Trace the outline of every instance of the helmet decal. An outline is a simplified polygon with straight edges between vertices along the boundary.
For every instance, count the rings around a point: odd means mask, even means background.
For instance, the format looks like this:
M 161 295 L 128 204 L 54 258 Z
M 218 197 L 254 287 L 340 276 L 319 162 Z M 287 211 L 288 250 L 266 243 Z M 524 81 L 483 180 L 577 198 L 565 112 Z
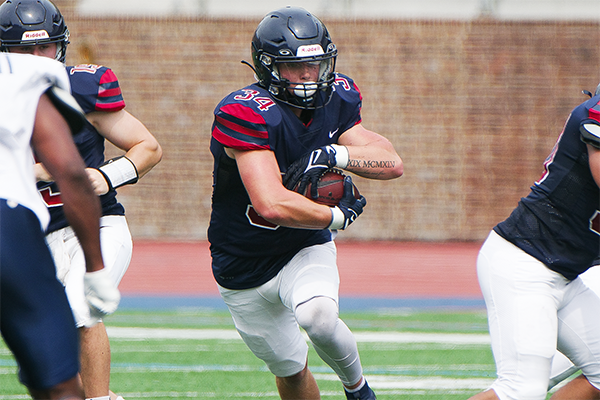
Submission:
M 298 47 L 296 56 L 299 57 L 311 56 L 324 54 L 323 48 L 318 44 L 314 45 L 303 45 Z
M 24 31 L 21 39 L 23 41 L 33 41 L 41 39 L 49 39 L 50 37 L 47 31 L 45 30 L 41 30 L 37 31 Z

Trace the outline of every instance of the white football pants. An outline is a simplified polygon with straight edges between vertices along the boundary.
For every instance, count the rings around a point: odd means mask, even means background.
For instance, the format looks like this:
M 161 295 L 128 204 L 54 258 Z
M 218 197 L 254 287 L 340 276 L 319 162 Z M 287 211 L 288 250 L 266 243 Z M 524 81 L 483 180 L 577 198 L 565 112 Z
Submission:
M 46 235 L 46 240 L 54 259 L 56 265 L 57 277 L 64 285 L 69 302 L 74 315 L 77 327 L 89 326 L 101 320 L 93 321 L 90 315 L 89 308 L 86 301 L 83 284 L 83 277 L 86 271 L 83 251 L 75 234 L 71 227 L 66 227 Z M 103 216 L 100 220 L 100 240 L 102 255 L 105 267 L 109 272 L 114 285 L 118 286 L 128 267 L 132 256 L 132 239 L 125 216 Z

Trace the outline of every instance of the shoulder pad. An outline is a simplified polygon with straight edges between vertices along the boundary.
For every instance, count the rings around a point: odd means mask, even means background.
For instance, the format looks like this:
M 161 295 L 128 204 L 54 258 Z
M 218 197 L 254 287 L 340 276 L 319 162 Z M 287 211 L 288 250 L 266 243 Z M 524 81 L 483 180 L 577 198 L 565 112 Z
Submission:
M 593 146 L 600 149 L 600 126 L 598 123 L 587 120 L 582 123 L 580 127 L 581 140 L 585 143 Z

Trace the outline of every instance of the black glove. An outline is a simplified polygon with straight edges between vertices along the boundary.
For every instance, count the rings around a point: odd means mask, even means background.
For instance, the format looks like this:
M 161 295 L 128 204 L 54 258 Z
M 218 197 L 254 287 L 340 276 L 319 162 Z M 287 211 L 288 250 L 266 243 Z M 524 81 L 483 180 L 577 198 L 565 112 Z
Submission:
M 302 157 L 291 164 L 287 170 L 283 180 L 283 184 L 287 189 L 296 191 L 303 194 L 309 182 L 312 184 L 311 197 L 316 199 L 317 195 L 317 184 L 320 177 L 328 170 L 336 166 L 343 168 L 347 165 L 348 160 L 347 149 L 343 146 L 331 145 L 321 147 Z M 338 150 L 341 152 L 345 151 L 340 160 L 336 159 L 336 155 L 338 155 Z
M 350 176 L 346 176 L 344 179 L 344 194 L 338 205 L 338 206 L 332 208 L 332 220 L 328 228 L 334 230 L 342 230 L 347 228 L 363 211 L 363 209 L 366 205 L 366 200 L 364 196 L 360 195 L 360 199 L 356 199 L 353 192 L 353 184 Z

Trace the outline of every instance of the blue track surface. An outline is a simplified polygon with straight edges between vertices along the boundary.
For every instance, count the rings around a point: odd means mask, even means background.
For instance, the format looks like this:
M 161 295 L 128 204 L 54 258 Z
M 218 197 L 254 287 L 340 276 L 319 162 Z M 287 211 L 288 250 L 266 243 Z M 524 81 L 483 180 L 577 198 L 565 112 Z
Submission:
M 365 311 L 377 309 L 453 309 L 485 309 L 484 299 L 476 298 L 376 298 L 372 297 L 356 298 L 341 297 L 340 302 L 340 306 L 343 311 Z M 226 307 L 221 298 L 217 297 L 196 297 L 174 296 L 123 296 L 120 305 L 121 309 L 129 308 L 132 309 L 163 309 L 186 308 L 206 308 L 226 310 Z

